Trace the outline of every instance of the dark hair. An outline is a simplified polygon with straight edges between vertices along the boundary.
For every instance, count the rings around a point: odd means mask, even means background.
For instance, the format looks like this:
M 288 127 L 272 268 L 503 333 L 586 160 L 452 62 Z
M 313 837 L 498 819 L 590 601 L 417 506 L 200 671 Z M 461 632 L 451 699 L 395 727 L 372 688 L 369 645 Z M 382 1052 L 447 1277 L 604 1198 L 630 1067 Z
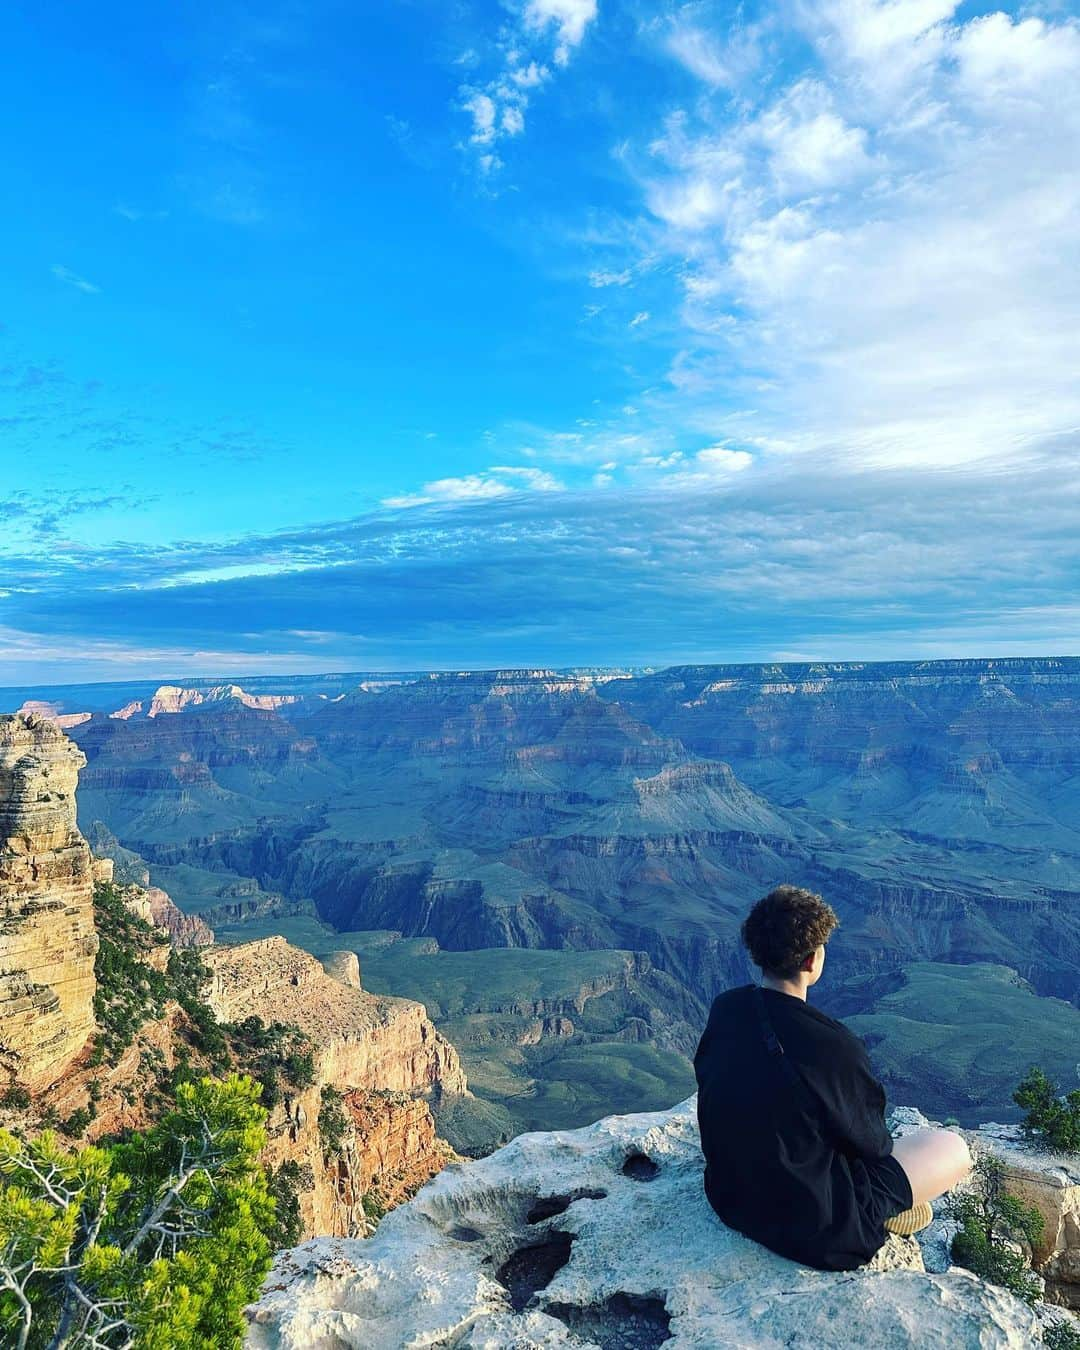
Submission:
M 773 978 L 793 979 L 808 956 L 826 942 L 839 923 L 837 914 L 818 894 L 792 885 L 780 885 L 754 905 L 741 927 L 742 939 L 754 962 Z

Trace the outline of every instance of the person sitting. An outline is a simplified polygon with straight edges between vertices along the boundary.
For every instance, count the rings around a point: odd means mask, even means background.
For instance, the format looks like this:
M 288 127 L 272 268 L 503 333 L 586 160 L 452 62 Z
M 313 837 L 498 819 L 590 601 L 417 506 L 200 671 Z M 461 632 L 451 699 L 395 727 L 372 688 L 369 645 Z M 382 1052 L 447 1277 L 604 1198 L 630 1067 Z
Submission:
M 821 978 L 827 942 L 840 920 L 820 895 L 787 884 L 776 888 L 755 904 L 742 925 L 742 939 L 762 973 L 761 984 L 730 989 L 716 997 L 694 1059 L 699 1090 L 697 1106 L 708 1200 L 724 1223 L 786 1257 L 825 1270 L 851 1270 L 870 1259 L 886 1239 L 886 1230 L 912 1234 L 933 1219 L 929 1202 L 952 1188 L 967 1175 L 973 1162 L 962 1135 L 947 1129 L 923 1129 L 893 1141 L 884 1121 L 885 1091 L 874 1076 L 863 1042 L 843 1024 L 807 1004 L 807 990 Z

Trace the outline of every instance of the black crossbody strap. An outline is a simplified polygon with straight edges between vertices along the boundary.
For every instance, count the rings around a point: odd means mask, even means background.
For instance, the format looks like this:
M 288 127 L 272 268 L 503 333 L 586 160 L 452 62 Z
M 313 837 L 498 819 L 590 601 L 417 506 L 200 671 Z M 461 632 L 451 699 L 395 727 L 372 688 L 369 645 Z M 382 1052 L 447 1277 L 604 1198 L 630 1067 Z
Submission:
M 760 986 L 754 986 L 754 1002 L 765 1045 L 770 1055 L 776 1057 L 785 1079 L 798 1091 L 809 1097 L 811 1095 L 805 1081 L 785 1053 L 769 1015 L 763 992 Z

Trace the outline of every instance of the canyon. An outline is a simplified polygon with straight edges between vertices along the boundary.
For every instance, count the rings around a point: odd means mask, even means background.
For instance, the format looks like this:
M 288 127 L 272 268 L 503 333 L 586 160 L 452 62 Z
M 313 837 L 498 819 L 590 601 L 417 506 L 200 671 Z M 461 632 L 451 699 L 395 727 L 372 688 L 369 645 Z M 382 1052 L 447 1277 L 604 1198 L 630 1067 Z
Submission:
M 198 916 L 182 913 L 162 889 L 138 884 L 147 877 L 129 854 L 95 859 L 76 825 L 76 784 L 85 757 L 52 720 L 33 714 L 0 716 L 0 1124 L 30 1133 L 50 1124 L 72 1139 L 111 1139 L 147 1125 L 168 1103 L 168 1085 L 177 1071 L 215 1072 L 197 1033 L 200 1024 L 236 1030 L 235 1044 L 263 1045 L 269 1033 L 289 1036 L 311 1059 L 269 1099 L 269 1143 L 262 1160 L 273 1171 L 291 1167 L 302 1232 L 347 1234 L 367 1231 L 373 1212 L 405 1198 L 455 1155 L 436 1131 L 431 1105 L 444 1097 L 468 1099 L 468 1087 L 456 1053 L 414 1001 L 373 995 L 362 988 L 356 958 L 350 954 L 323 963 L 279 937 L 225 947 L 213 946 L 213 932 Z M 160 988 L 174 949 L 198 952 L 197 990 L 136 1002 L 119 1016 L 132 1020 L 115 1054 L 106 1053 L 111 1012 L 105 992 Z M 320 1120 L 329 1096 L 339 1115 L 331 1148 Z M 108 933 L 109 977 L 96 968 Z M 113 903 L 111 929 L 99 929 Z M 234 1067 L 255 1071 L 240 1054 Z
M 655 672 L 504 671 L 276 678 L 182 685 L 12 691 L 63 716 L 86 758 L 78 809 L 84 834 L 229 944 L 279 935 L 319 957 L 344 949 L 358 956 L 366 990 L 421 1000 L 460 1051 L 475 1096 L 446 1117 L 452 1143 L 479 1153 L 525 1129 L 579 1125 L 608 1112 L 668 1106 L 689 1090 L 689 1057 L 712 996 L 753 975 L 739 944 L 738 926 L 750 902 L 780 880 L 822 892 L 842 918 L 815 1001 L 827 1012 L 862 1019 L 893 1100 L 918 1100 L 965 1121 L 1017 1118 L 1010 1091 L 1047 1042 L 1046 1068 L 1067 1087 L 1074 1081 L 1080 1010 L 1080 660 L 1007 660 L 681 667 Z M 938 1040 L 939 1063 L 918 1052 L 934 1030 L 962 1020 L 978 1022 L 993 1046 L 974 1075 L 960 1035 Z M 146 712 L 113 716 L 138 702 Z

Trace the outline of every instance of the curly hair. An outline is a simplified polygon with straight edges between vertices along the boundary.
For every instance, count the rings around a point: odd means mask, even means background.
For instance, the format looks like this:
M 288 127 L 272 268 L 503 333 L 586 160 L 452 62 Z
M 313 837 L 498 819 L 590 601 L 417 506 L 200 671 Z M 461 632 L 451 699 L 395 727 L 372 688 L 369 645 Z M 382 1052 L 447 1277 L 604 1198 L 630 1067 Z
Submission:
M 839 923 L 837 914 L 818 894 L 792 885 L 780 885 L 754 905 L 741 927 L 742 939 L 753 961 L 767 974 L 775 978 L 793 979 L 808 956 L 826 942 Z

